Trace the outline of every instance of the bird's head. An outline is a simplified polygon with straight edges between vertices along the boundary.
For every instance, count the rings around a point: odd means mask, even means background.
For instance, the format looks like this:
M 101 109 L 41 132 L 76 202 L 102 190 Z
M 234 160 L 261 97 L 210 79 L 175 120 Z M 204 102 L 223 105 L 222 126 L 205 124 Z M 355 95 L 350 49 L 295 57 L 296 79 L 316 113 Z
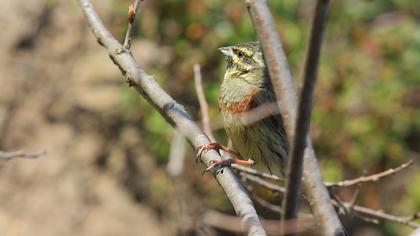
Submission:
M 247 43 L 240 44 L 233 46 L 222 47 L 218 49 L 226 56 L 227 60 L 227 69 L 229 74 L 234 77 L 246 74 L 254 71 L 260 69 L 265 69 L 264 61 L 259 42 L 249 42 Z

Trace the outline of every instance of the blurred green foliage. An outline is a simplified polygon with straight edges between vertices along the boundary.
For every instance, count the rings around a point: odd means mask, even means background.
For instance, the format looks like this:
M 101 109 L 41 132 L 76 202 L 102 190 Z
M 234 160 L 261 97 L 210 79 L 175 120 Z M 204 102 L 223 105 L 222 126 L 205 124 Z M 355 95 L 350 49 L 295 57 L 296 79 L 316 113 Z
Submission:
M 364 0 L 347 1 L 337 0 L 331 2 L 329 20 L 323 46 L 311 131 L 325 179 L 331 181 L 360 176 L 365 171 L 372 173 L 396 166 L 408 160 L 409 156 L 419 157 L 420 145 L 420 1 L 404 0 Z M 225 68 L 224 58 L 216 49 L 221 46 L 256 40 L 256 35 L 246 9 L 244 1 L 234 0 L 164 0 L 160 1 L 147 1 L 142 4 L 136 37 L 153 41 L 162 46 L 168 46 L 172 49 L 171 63 L 154 68 L 146 68 L 172 96 L 186 107 L 196 119 L 200 118 L 193 83 L 193 64 L 201 63 L 206 96 L 211 106 L 211 118 L 217 121 L 218 113 L 216 106 L 218 90 Z M 299 84 L 314 1 L 272 0 L 269 3 L 288 57 L 292 73 Z M 161 164 L 165 164 L 168 154 L 172 129 L 154 109 L 132 91 L 128 90 L 121 100 L 127 109 L 142 109 L 144 116 L 144 126 L 148 134 L 147 141 L 148 147 L 155 155 Z M 420 210 L 420 186 L 415 183 L 420 180 L 420 175 L 412 171 L 403 177 L 393 177 L 402 180 L 387 187 L 402 190 L 391 198 L 402 203 L 391 206 L 381 204 L 382 195 L 370 192 L 370 197 L 361 196 L 361 204 L 378 206 L 399 214 L 408 214 Z M 382 228 L 383 232 L 390 235 L 408 228 L 387 222 Z M 121 0 L 115 2 L 117 14 L 124 19 L 127 2 Z M 121 28 L 118 33 L 124 36 L 125 29 Z M 210 206 L 221 199 L 214 198 Z

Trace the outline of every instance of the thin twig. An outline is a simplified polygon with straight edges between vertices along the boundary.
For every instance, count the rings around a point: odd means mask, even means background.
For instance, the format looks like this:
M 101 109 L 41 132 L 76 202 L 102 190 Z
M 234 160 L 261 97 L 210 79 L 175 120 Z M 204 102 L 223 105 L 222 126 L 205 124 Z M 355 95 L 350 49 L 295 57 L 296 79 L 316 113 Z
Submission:
M 262 104 L 246 112 L 235 114 L 233 115 L 233 119 L 242 125 L 248 125 L 256 123 L 256 122 L 264 119 L 273 115 L 280 114 L 278 108 L 277 103 L 273 102 L 269 103 Z M 223 122 L 220 118 L 211 122 L 212 126 L 212 130 L 217 130 L 223 128 Z
M 282 208 L 280 206 L 273 204 L 262 198 L 254 194 L 252 197 L 252 198 L 262 206 L 274 212 L 281 214 L 283 214 Z M 309 216 L 311 216 L 310 214 Z
M 351 205 L 351 203 L 345 202 L 340 203 L 352 211 L 372 218 L 381 219 L 387 220 L 395 222 L 415 228 L 416 228 L 420 227 L 420 224 L 419 224 L 413 221 L 418 218 L 410 216 L 409 217 L 392 215 L 384 212 L 381 210 L 375 210 L 368 208 L 356 205 Z M 333 200 L 333 204 L 337 204 L 336 200 Z
M 396 168 L 392 168 L 379 173 L 374 174 L 366 176 L 362 176 L 354 179 L 346 180 L 334 183 L 328 182 L 325 183 L 326 186 L 330 188 L 335 187 L 347 187 L 362 183 L 369 182 L 375 182 L 387 176 L 393 175 L 405 169 L 410 166 L 414 163 L 414 159 L 409 161 Z
M 386 213 L 380 210 L 375 210 L 365 207 L 357 205 L 352 200 L 349 202 L 344 202 L 339 199 L 335 194 L 332 194 L 333 199 L 330 200 L 332 204 L 339 209 L 341 209 L 343 214 L 348 214 L 355 213 L 355 216 L 367 221 L 374 223 L 376 223 L 378 219 L 391 221 L 405 225 L 415 228 L 420 226 L 420 224 L 413 221 L 420 218 L 420 213 L 416 213 L 411 216 L 407 217 L 403 216 L 397 216 Z M 272 183 L 263 179 L 259 177 L 250 175 L 245 173 L 239 173 L 245 179 L 253 182 L 270 190 L 281 194 L 285 194 L 285 188 Z
M 270 77 L 278 100 L 280 110 L 288 137 L 289 143 L 292 143 L 295 124 L 296 120 L 297 98 L 296 92 L 285 54 L 283 50 L 273 18 L 265 0 L 247 0 L 248 8 L 260 42 L 262 47 L 264 56 L 269 72 Z M 305 193 L 310 199 L 309 203 L 321 228 L 322 235 L 345 235 L 345 231 L 332 205 L 328 191 L 323 183 L 316 157 L 310 140 L 305 147 L 305 157 L 303 169 L 303 185 Z
M 134 23 L 140 4 L 143 0 L 134 0 L 134 4 L 130 4 L 128 11 L 128 26 L 124 42 L 124 44 L 123 44 L 126 49 L 130 49 L 131 45 L 132 36 L 134 29 Z
M 243 172 L 256 176 L 276 181 L 283 181 L 284 179 L 272 174 L 265 173 L 252 168 L 240 165 L 234 164 L 230 165 L 235 169 L 241 172 Z
M 208 135 L 209 139 L 213 142 L 217 141 L 216 140 L 212 133 L 212 130 L 210 122 L 209 113 L 208 114 L 209 107 L 205 97 L 204 91 L 202 83 L 202 78 L 200 66 L 199 64 L 195 64 L 194 67 L 194 74 L 195 88 L 200 106 L 200 108 L 202 119 L 203 128 L 204 132 Z
M 211 142 L 208 138 L 192 119 L 183 106 L 179 104 L 162 89 L 153 77 L 145 72 L 136 62 L 131 53 L 112 36 L 110 32 L 106 29 L 89 0 L 77 0 L 90 28 L 98 41 L 108 52 L 113 62 L 118 66 L 125 77 L 128 81 L 147 101 L 153 105 L 158 112 L 172 125 L 179 129 L 196 150 L 201 146 Z M 266 235 L 252 202 L 241 184 L 229 169 L 225 168 L 222 174 L 215 175 L 218 182 L 225 192 L 238 216 L 241 217 L 242 224 L 247 230 L 249 235 Z M 215 150 L 209 150 L 201 158 L 205 165 L 209 166 L 211 161 L 222 159 Z
M 185 150 L 185 139 L 181 132 L 177 130 L 175 130 L 173 136 L 173 138 L 171 144 L 169 156 L 169 160 L 166 168 L 168 173 L 172 176 L 177 176 L 181 174 L 183 169 L 184 164 Z
M 285 192 L 285 188 L 276 184 L 272 183 L 261 178 L 256 176 L 241 172 L 240 175 L 242 177 L 246 180 L 249 180 L 261 186 L 276 192 L 284 193 Z
M 325 181 L 324 183 L 328 188 L 339 187 L 349 187 L 363 183 L 370 182 L 375 182 L 385 177 L 393 175 L 407 168 L 413 164 L 415 160 L 411 160 L 395 168 L 393 168 L 377 173 L 366 176 L 363 176 L 348 180 L 345 180 L 337 182 L 329 182 Z M 244 172 L 249 174 L 267 179 L 270 179 L 276 181 L 282 180 L 284 179 L 275 175 L 264 172 L 258 171 L 252 168 L 233 164 L 232 165 L 233 168 L 241 172 Z
M 47 153 L 46 150 L 40 150 L 42 151 L 33 152 L 15 151 L 10 152 L 0 151 L 0 159 L 9 160 L 15 158 L 22 158 L 33 159 L 46 154 Z
M 350 187 L 359 184 L 369 182 L 374 182 L 378 181 L 383 178 L 388 176 L 393 175 L 407 168 L 413 164 L 415 160 L 411 160 L 397 167 L 389 169 L 382 172 L 376 173 L 371 175 L 358 177 L 353 179 L 336 182 L 324 182 L 325 186 L 329 188 L 338 187 Z M 238 171 L 250 174 L 256 176 L 276 181 L 282 180 L 284 179 L 275 175 L 259 171 L 255 169 L 248 167 L 232 164 L 232 167 Z
M 304 151 L 308 135 L 310 124 L 313 102 L 313 95 L 317 78 L 317 74 L 323 35 L 325 25 L 328 11 L 328 5 L 329 1 L 323 0 L 318 0 L 314 12 L 314 16 L 312 24 L 310 39 L 305 63 L 303 81 L 303 87 L 301 91 L 296 122 L 294 140 L 291 151 L 289 155 L 289 160 L 287 169 L 286 188 L 286 194 L 283 205 L 284 207 L 284 219 L 288 220 L 297 218 L 299 207 L 299 198 L 302 175 Z M 296 235 L 294 232 L 290 235 Z M 299 226 L 295 225 L 296 229 Z

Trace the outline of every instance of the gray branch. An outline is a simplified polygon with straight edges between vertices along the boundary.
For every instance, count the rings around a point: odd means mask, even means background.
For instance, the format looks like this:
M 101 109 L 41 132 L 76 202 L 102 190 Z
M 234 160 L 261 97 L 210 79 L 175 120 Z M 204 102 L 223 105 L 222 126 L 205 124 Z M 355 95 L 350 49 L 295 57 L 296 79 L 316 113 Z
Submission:
M 0 149 L 0 159 L 6 160 L 10 160 L 15 158 L 19 158 L 34 159 L 39 157 L 40 156 L 47 154 L 47 150 L 43 150 L 35 152 L 14 151 L 9 152 L 1 151 Z
M 262 47 L 264 56 L 278 101 L 279 109 L 282 115 L 287 134 L 288 134 L 289 143 L 293 143 L 296 118 L 297 99 L 297 95 L 289 68 L 288 63 L 279 38 L 274 22 L 273 18 L 265 0 L 247 0 L 249 11 L 259 39 Z M 309 203 L 319 224 L 324 235 L 346 235 L 345 231 L 331 203 L 331 199 L 327 190 L 323 183 L 319 168 L 311 141 L 308 136 L 306 147 L 304 153 L 303 180 L 303 185 L 305 193 L 309 198 Z
M 151 75 L 147 74 L 137 63 L 129 51 L 115 39 L 105 27 L 93 7 L 89 0 L 77 0 L 87 20 L 89 26 L 99 43 L 105 47 L 114 63 L 118 66 L 130 85 L 134 87 L 151 104 L 155 107 L 167 121 L 180 131 L 196 149 L 202 145 L 210 143 L 209 139 L 197 125 L 187 112 L 185 111 L 184 107 L 179 104 L 162 89 Z M 216 175 L 216 179 L 225 192 L 237 214 L 241 220 L 249 235 L 266 235 L 253 205 L 245 190 L 231 171 L 226 167 L 222 174 Z M 210 149 L 202 158 L 203 162 L 208 166 L 211 160 L 220 160 L 220 157 L 216 151 Z
M 291 151 L 287 170 L 286 195 L 284 199 L 284 219 L 288 220 L 297 218 L 299 207 L 299 197 L 301 184 L 304 150 L 306 145 L 306 141 L 309 129 L 313 102 L 312 100 L 317 76 L 317 72 L 322 42 L 322 38 L 328 10 L 328 0 L 318 0 L 315 8 L 307 54 L 304 67 L 303 86 L 300 95 L 294 140 Z M 291 227 L 297 228 L 297 224 L 291 224 Z M 289 235 L 295 235 L 294 233 Z

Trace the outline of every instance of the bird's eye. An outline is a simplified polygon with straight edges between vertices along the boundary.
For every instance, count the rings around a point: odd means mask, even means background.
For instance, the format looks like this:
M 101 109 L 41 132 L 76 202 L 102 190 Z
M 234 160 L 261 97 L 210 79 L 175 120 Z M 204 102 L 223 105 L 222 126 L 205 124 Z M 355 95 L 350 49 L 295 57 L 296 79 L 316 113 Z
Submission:
M 241 58 L 244 56 L 244 52 L 240 51 L 238 53 L 238 57 Z

